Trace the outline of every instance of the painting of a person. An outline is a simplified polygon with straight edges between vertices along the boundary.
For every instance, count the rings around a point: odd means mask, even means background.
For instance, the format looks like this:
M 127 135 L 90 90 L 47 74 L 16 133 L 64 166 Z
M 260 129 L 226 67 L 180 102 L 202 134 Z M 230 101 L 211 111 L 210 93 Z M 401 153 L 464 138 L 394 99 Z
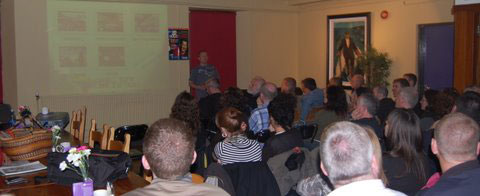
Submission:
M 344 40 L 343 38 L 341 41 L 340 46 L 339 46 L 337 55 L 340 57 L 343 55 L 345 62 L 346 70 L 344 71 L 348 73 L 348 76 L 352 77 L 353 75 L 355 60 L 355 55 L 360 56 L 361 52 L 352 39 L 351 40 L 350 32 L 345 32 Z

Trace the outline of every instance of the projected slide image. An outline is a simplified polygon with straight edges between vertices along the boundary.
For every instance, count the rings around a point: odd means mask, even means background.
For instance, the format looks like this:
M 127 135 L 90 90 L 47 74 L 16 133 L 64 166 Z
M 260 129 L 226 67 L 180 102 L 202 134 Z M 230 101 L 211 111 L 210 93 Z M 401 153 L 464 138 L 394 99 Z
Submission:
M 97 30 L 100 32 L 122 32 L 124 31 L 124 27 L 123 14 L 121 13 L 101 12 L 97 14 Z
M 58 18 L 58 30 L 61 31 L 70 31 L 85 32 L 86 30 L 86 14 L 85 12 L 75 11 L 60 11 L 59 10 L 57 20 Z
M 74 47 L 69 46 L 65 47 L 59 47 L 59 61 L 60 67 L 82 67 L 86 66 L 86 47 Z
M 46 71 L 48 76 L 48 83 L 51 95 L 94 95 L 125 94 L 147 92 L 158 92 L 171 87 L 167 84 L 175 75 L 170 74 L 172 69 L 177 69 L 171 67 L 166 54 L 168 50 L 168 9 L 167 5 L 140 3 L 59 0 L 45 0 L 47 4 L 47 21 L 48 39 L 48 49 L 50 65 Z M 181 53 L 180 47 L 189 45 L 179 42 L 178 57 Z
M 123 47 L 99 47 L 99 65 L 102 66 L 110 67 L 117 66 L 125 66 L 125 48 Z
M 135 31 L 137 32 L 156 33 L 160 31 L 160 19 L 158 14 L 135 14 Z

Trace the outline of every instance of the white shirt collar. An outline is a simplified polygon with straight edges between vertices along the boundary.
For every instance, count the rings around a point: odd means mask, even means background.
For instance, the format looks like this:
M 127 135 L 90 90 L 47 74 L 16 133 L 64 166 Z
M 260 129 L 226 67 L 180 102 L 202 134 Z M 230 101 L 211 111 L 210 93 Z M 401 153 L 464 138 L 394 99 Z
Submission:
M 381 180 L 377 179 L 374 179 L 370 180 L 364 180 L 351 183 L 340 187 L 331 192 L 328 196 L 335 196 L 354 195 L 385 196 L 402 196 L 406 195 L 404 194 L 403 193 L 386 188 Z

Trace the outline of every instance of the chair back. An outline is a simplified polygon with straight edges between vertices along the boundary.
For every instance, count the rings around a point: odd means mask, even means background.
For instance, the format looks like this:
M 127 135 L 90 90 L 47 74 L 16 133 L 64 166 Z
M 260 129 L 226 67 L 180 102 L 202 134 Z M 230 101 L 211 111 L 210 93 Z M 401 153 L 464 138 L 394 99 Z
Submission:
M 130 134 L 131 138 L 131 141 L 139 141 L 143 140 L 145 134 L 148 128 L 148 126 L 144 124 L 139 124 L 141 125 L 128 125 L 119 127 L 115 130 L 115 134 L 114 138 L 115 140 L 124 141 L 124 136 L 126 133 Z
M 107 145 L 109 133 L 109 126 L 105 124 L 102 131 L 97 131 L 96 126 L 96 120 L 92 119 L 91 122 L 91 127 L 89 133 L 89 146 L 90 148 L 94 148 L 95 146 L 95 142 L 99 143 L 100 145 L 100 149 L 105 150 L 107 150 Z
M 126 133 L 124 136 L 124 141 L 115 140 L 115 128 L 111 127 L 109 131 L 109 138 L 107 148 L 109 150 L 113 150 L 122 151 L 128 154 L 130 151 L 130 142 L 131 138 L 130 134 Z
M 80 144 L 84 144 L 85 121 L 86 113 L 86 106 L 84 106 L 80 109 L 72 112 L 72 117 L 70 127 L 70 132 L 72 136 L 80 141 Z

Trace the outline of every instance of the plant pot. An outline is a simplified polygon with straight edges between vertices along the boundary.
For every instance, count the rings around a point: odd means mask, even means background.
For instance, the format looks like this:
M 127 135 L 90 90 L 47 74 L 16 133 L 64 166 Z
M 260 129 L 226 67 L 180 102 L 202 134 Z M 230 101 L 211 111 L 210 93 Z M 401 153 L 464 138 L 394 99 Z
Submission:
M 89 178 L 85 180 L 83 181 L 85 182 L 80 182 L 72 184 L 72 190 L 73 196 L 93 196 L 93 181 Z

